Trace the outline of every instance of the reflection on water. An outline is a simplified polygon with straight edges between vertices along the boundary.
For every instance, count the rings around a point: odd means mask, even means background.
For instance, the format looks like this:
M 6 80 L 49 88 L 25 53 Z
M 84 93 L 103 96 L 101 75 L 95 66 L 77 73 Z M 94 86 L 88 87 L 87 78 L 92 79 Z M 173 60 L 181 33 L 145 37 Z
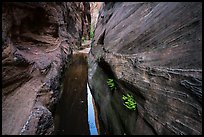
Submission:
M 98 133 L 95 120 L 95 116 L 93 102 L 92 96 L 89 88 L 88 84 L 87 82 L 87 86 L 88 100 L 88 118 L 89 126 L 90 134 L 93 135 L 98 135 Z
M 88 77 L 87 54 L 74 54 L 73 57 L 72 62 L 69 68 L 66 70 L 63 83 L 63 91 L 59 102 L 57 105 L 55 115 L 54 117 L 55 121 L 55 133 L 53 134 L 60 135 L 98 135 L 98 134 L 95 122 L 95 115 L 94 108 L 92 100 L 92 96 L 90 92 L 89 88 L 87 84 Z
M 66 70 L 63 83 L 63 91 L 59 102 L 57 105 L 55 115 L 55 134 L 58 135 L 88 135 L 90 134 L 89 130 L 88 119 L 87 95 L 87 87 L 86 87 L 88 76 L 88 70 L 87 65 L 86 54 L 75 54 L 77 55 L 73 55 L 72 61 L 70 67 Z

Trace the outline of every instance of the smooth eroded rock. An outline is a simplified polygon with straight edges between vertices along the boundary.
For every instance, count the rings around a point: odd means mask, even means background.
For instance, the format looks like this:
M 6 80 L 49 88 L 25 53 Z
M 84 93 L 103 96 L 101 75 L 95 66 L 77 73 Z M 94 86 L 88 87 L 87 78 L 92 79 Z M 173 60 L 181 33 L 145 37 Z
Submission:
M 111 134 L 138 134 L 142 135 L 147 134 L 169 135 L 173 134 L 186 135 L 198 135 L 202 134 L 202 4 L 198 2 L 133 2 L 107 2 L 102 5 L 97 23 L 90 53 L 89 54 L 89 83 L 95 100 L 99 110 L 102 123 Z M 133 120 L 128 118 L 132 115 L 120 102 L 123 94 L 132 93 L 137 103 L 137 109 Z M 110 95 L 106 82 L 107 78 L 111 78 L 115 80 L 117 84 L 117 90 Z M 133 128 L 129 131 L 127 127 Z

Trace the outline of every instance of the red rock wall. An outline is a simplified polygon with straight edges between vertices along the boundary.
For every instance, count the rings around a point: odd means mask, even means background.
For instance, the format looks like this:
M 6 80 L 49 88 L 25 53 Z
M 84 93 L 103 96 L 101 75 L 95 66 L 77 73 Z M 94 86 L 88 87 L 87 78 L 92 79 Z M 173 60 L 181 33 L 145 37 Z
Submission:
M 169 135 L 173 134 L 184 135 L 202 135 L 202 4 L 198 2 L 105 2 L 100 11 L 91 50 L 89 54 L 89 83 L 95 100 L 98 107 L 103 124 L 111 134 L 130 134 L 141 135 L 148 134 Z M 132 94 L 137 102 L 137 111 L 133 112 L 129 111 L 123 106 L 122 97 L 125 93 Z M 118 89 L 114 92 L 109 91 L 105 80 L 111 77 L 116 81 Z
M 60 80 L 65 66 L 70 60 L 70 56 L 73 50 L 80 48 L 82 33 L 88 32 L 89 28 L 83 30 L 84 22 L 84 18 L 83 14 L 88 13 L 87 4 L 80 2 L 73 3 L 59 2 L 3 2 L 2 13 L 2 83 L 2 134 L 51 134 L 53 130 L 53 120 L 52 113 L 54 104 L 58 101 L 60 90 Z

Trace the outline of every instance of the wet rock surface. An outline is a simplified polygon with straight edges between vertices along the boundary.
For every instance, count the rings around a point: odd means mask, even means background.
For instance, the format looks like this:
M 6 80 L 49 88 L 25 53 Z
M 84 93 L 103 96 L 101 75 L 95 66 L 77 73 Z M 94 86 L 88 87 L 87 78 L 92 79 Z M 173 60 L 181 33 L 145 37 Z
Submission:
M 202 134 L 202 10 L 202 4 L 194 2 L 190 3 L 174 2 L 175 3 L 167 2 L 137 2 L 133 3 L 129 2 L 125 3 L 121 2 L 109 2 L 103 4 L 99 14 L 98 22 L 96 26 L 94 38 L 91 45 L 91 49 L 88 59 L 89 67 L 88 71 L 89 75 L 89 84 L 99 112 L 100 125 L 104 127 L 110 134 L 138 134 L 142 135 L 147 134 L 165 134 L 170 135 L 174 134 L 185 135 L 198 135 Z M 129 112 L 121 103 L 122 93 L 132 93 L 137 103 L 137 110 L 133 112 Z M 106 82 L 108 78 L 114 79 L 118 85 L 117 90 L 112 93 L 109 89 Z
M 54 129 L 53 119 L 52 114 L 46 107 L 42 106 L 36 106 L 33 110 L 29 116 L 29 117 L 26 123 L 22 129 L 20 133 L 20 135 L 33 135 L 37 134 L 38 135 L 48 135 L 52 134 L 52 133 Z M 37 129 L 36 131 L 36 127 L 38 127 Z
M 60 89 L 60 81 L 65 67 L 69 64 L 72 51 L 80 48 L 82 34 L 89 30 L 89 28 L 83 29 L 84 23 L 87 18 L 83 18 L 87 15 L 88 10 L 87 5 L 81 2 L 76 3 L 56 2 L 52 2 L 48 3 L 44 2 L 4 2 L 2 9 L 2 87 L 2 135 L 15 134 L 50 134 L 54 131 L 52 113 L 54 106 L 59 99 Z M 87 13 L 83 16 L 82 16 L 85 12 Z

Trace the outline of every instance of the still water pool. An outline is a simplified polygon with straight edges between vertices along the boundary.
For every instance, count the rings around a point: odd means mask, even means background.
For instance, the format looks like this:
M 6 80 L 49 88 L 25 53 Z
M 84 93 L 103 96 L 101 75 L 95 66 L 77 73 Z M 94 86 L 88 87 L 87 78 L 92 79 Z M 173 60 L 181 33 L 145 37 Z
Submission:
M 95 119 L 96 119 L 95 113 L 96 114 L 94 105 L 91 93 L 88 84 L 87 85 L 88 75 L 87 54 L 83 54 L 81 53 L 79 54 L 74 54 L 72 60 L 70 67 L 66 70 L 64 77 L 63 84 L 63 89 L 59 103 L 57 104 L 55 114 L 54 113 L 55 133 L 53 134 L 60 135 L 98 135 Z

